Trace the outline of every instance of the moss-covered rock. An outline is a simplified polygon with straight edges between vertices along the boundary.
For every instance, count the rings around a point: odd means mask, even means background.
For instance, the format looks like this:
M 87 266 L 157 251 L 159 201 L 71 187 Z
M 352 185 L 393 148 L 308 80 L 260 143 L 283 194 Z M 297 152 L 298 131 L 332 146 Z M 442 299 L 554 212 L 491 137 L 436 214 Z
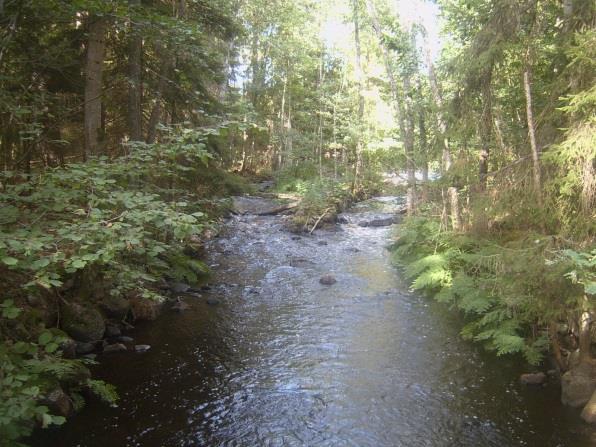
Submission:
M 155 320 L 160 314 L 162 310 L 163 306 L 163 301 L 153 300 L 140 297 L 133 297 L 130 302 L 131 306 L 131 312 L 133 316 L 134 320 Z
M 107 317 L 112 318 L 119 321 L 123 320 L 126 316 L 130 309 L 130 302 L 126 299 L 122 297 L 118 296 L 112 296 L 110 295 L 105 297 L 99 302 L 99 306 L 101 310 L 105 313 Z
M 61 326 L 64 331 L 75 340 L 87 342 L 101 339 L 105 331 L 105 324 L 103 316 L 96 308 L 89 306 L 85 306 L 75 303 L 62 305 L 62 311 Z

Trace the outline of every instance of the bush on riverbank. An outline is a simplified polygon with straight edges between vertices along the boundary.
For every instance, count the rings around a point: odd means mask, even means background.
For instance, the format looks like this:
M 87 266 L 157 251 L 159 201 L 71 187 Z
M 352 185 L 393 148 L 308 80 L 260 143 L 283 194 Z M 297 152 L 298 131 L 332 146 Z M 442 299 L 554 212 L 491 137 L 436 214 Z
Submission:
M 163 300 L 160 286 L 165 278 L 192 282 L 207 272 L 207 267 L 195 256 L 203 238 L 213 227 L 212 219 L 220 213 L 226 203 L 210 198 L 214 187 L 206 188 L 200 173 L 205 171 L 211 155 L 206 148 L 208 132 L 186 129 L 169 129 L 160 144 L 131 143 L 125 155 L 115 159 L 101 157 L 29 175 L 5 171 L 1 175 L 0 199 L 4 205 L 0 211 L 0 273 L 4 279 L 0 333 L 0 351 L 2 391 L 0 409 L 0 439 L 16 440 L 35 426 L 61 423 L 69 411 L 57 416 L 55 409 L 43 404 L 48 395 L 64 388 L 70 401 L 83 389 L 95 390 L 109 400 L 114 396 L 105 385 L 91 380 L 84 361 L 64 358 L 74 356 L 71 337 L 83 342 L 92 342 L 102 338 L 106 321 L 118 326 L 127 316 L 133 299 L 158 302 Z M 234 192 L 240 191 L 244 184 L 211 167 L 208 182 L 224 193 L 230 184 Z
M 299 196 L 300 201 L 293 218 L 293 230 L 298 231 L 309 231 L 316 225 L 335 222 L 336 215 L 343 211 L 353 202 L 366 199 L 382 190 L 381 176 L 371 171 L 366 171 L 355 189 L 353 179 L 349 177 L 343 178 L 324 177 L 320 178 L 313 165 L 311 168 L 289 169 L 280 172 L 276 182 L 278 191 L 294 193 Z
M 596 276 L 596 251 L 585 252 L 569 250 L 560 238 L 529 233 L 522 237 L 492 238 L 442 231 L 438 220 L 426 217 L 413 217 L 405 220 L 399 231 L 399 235 L 393 251 L 394 261 L 404 267 L 406 276 L 412 281 L 412 289 L 424 291 L 435 298 L 465 313 L 468 322 L 461 332 L 464 337 L 479 342 L 499 355 L 520 353 L 531 364 L 535 365 L 541 362 L 548 350 L 563 363 L 559 366 L 563 371 L 569 367 L 566 356 L 578 347 L 577 330 L 569 325 L 584 309 L 584 296 L 593 296 Z

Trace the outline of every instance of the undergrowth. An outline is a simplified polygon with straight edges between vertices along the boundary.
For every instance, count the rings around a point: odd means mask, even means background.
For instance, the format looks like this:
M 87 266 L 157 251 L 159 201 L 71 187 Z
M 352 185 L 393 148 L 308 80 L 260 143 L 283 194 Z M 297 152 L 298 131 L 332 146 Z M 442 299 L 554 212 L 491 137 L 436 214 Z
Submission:
M 479 342 L 499 355 L 521 353 L 530 364 L 535 365 L 541 362 L 549 348 L 549 325 L 566 321 L 567 317 L 580 311 L 584 294 L 594 295 L 596 274 L 596 249 L 589 252 L 577 252 L 564 247 L 560 239 L 529 233 L 520 238 L 499 239 L 447 232 L 441 229 L 439 221 L 428 217 L 413 217 L 405 220 L 399 229 L 398 238 L 393 248 L 393 260 L 402 266 L 413 290 L 421 291 L 463 313 L 467 319 L 462 334 L 465 338 Z
M 212 229 L 214 219 L 224 207 L 224 201 L 210 197 L 217 193 L 238 193 L 246 190 L 246 182 L 209 165 L 212 155 L 207 150 L 207 139 L 213 130 L 165 129 L 162 142 L 155 144 L 136 143 L 129 145 L 125 155 L 115 159 L 101 157 L 31 174 L 4 171 L 0 176 L 0 226 L 0 272 L 3 282 L 0 328 L 0 445 L 14 443 L 34 427 L 63 423 L 63 417 L 54 415 L 43 402 L 44 396 L 61 385 L 66 386 L 70 398 L 81 402 L 80 390 L 87 389 L 112 402 L 115 398 L 114 390 L 105 384 L 91 379 L 85 366 L 90 362 L 63 358 L 61 346 L 66 336 L 32 303 L 47 298 L 52 306 L 58 306 L 67 293 L 75 301 L 90 299 L 75 286 L 100 276 L 102 292 L 115 297 L 126 297 L 132 293 L 147 299 L 162 300 L 159 283 L 165 277 L 193 282 L 208 273 L 208 267 L 196 256 L 188 256 L 188 250 L 194 253 L 201 244 L 204 233 Z

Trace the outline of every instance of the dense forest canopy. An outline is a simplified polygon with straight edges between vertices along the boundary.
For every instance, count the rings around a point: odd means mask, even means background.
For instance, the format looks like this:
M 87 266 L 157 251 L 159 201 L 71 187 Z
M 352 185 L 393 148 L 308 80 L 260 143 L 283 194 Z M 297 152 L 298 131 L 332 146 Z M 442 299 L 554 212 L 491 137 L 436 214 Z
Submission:
M 431 1 L 347 0 L 330 2 L 306 0 L 5 0 L 0 3 L 0 226 L 0 274 L 4 279 L 0 333 L 2 337 L 0 379 L 12 378 L 1 391 L 0 438 L 16 440 L 39 422 L 44 426 L 64 420 L 39 402 L 44 392 L 70 376 L 79 377 L 71 393 L 88 386 L 109 399 L 110 387 L 79 374 L 84 362 L 65 359 L 60 350 L 70 332 L 55 309 L 102 307 L 104 313 L 139 300 L 160 301 L 159 280 L 167 273 L 190 281 L 206 273 L 207 266 L 187 253 L 207 236 L 226 206 L 224 197 L 247 190 L 250 176 L 274 177 L 278 190 L 299 195 L 302 200 L 295 217 L 297 227 L 312 231 L 329 211 L 382 190 L 386 178 L 403 178 L 409 216 L 396 238 L 395 255 L 417 288 L 461 310 L 467 318 L 463 334 L 500 354 L 519 353 L 535 365 L 551 354 L 563 373 L 592 361 L 591 345 L 596 294 L 596 40 L 594 3 L 588 0 L 445 0 Z M 433 17 L 441 26 L 442 44 L 439 51 Z

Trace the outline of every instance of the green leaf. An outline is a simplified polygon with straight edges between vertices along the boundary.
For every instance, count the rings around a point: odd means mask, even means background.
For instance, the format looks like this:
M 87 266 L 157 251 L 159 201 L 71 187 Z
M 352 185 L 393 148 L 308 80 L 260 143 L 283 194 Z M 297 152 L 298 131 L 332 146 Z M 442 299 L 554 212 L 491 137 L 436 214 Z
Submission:
M 42 345 L 43 346 L 47 345 L 52 339 L 53 338 L 52 334 L 48 331 L 45 331 L 39 335 L 38 340 L 38 344 Z
M 589 281 L 591 282 L 587 282 L 584 286 L 585 293 L 591 295 L 596 295 L 596 282 L 594 281 Z
M 55 352 L 59 347 L 59 345 L 58 344 L 54 342 L 49 342 L 45 347 L 45 352 L 50 353 L 50 354 Z
M 2 257 L 2 262 L 7 265 L 9 266 L 13 266 L 17 264 L 19 262 L 18 259 L 8 256 L 3 258 Z

